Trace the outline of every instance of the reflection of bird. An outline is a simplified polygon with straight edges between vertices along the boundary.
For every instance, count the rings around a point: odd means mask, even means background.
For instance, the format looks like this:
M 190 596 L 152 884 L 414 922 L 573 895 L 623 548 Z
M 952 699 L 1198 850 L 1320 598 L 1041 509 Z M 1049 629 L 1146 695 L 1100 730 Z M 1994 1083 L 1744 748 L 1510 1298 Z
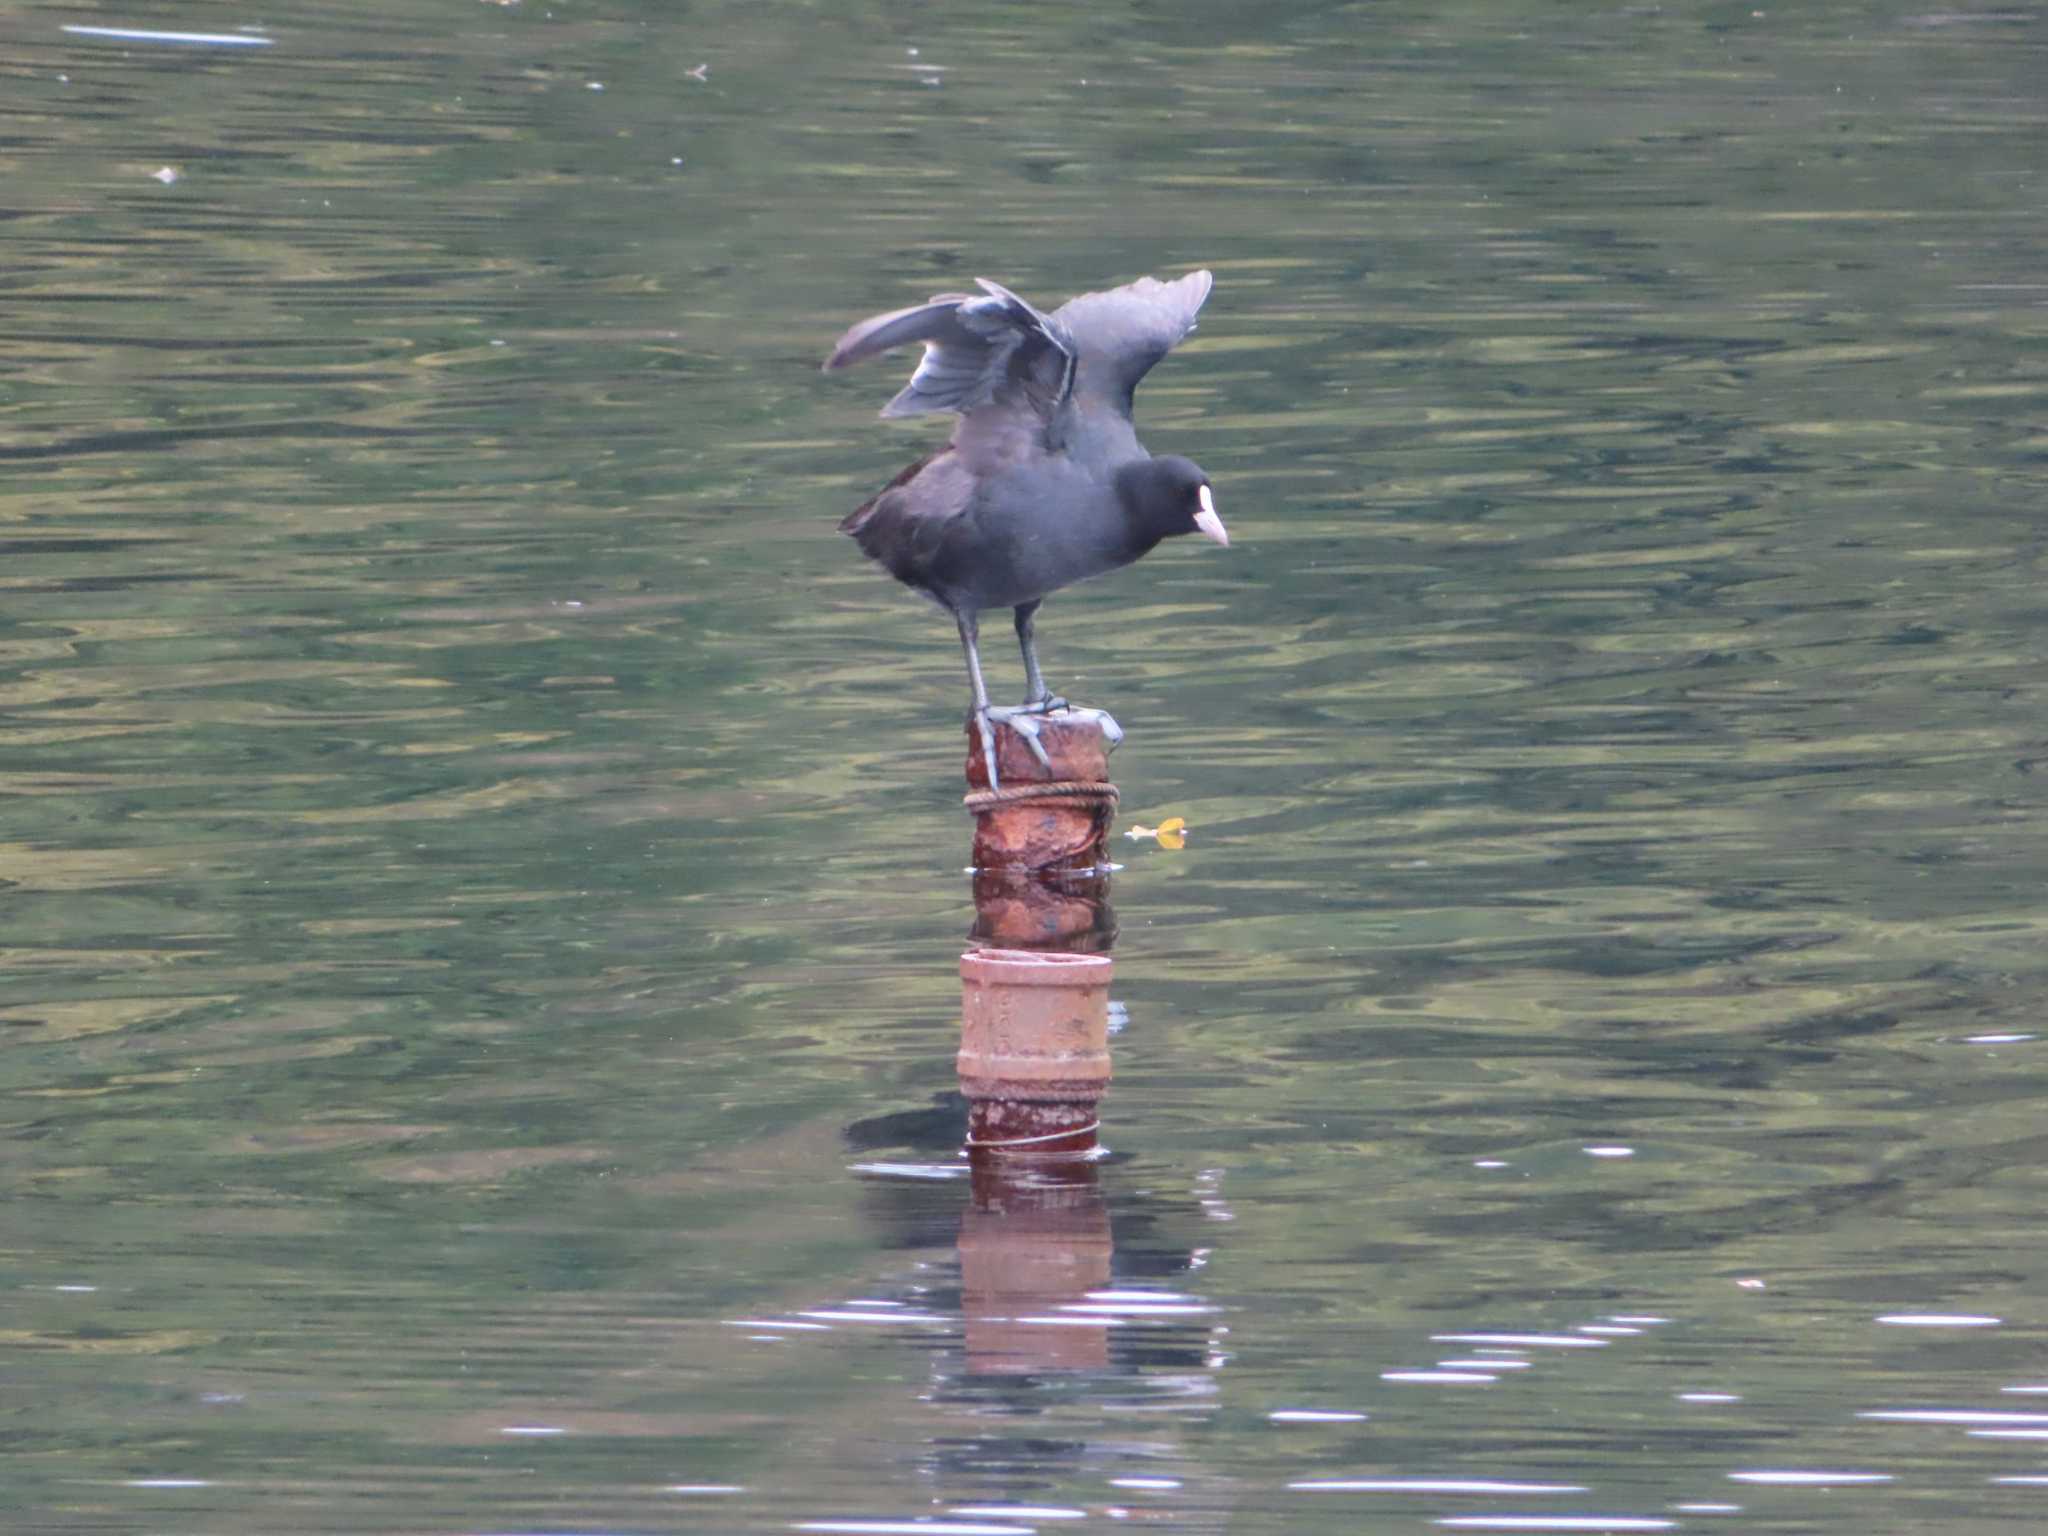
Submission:
M 922 342 L 925 354 L 910 382 L 882 411 L 885 418 L 946 410 L 961 416 L 948 446 L 911 465 L 839 525 L 900 581 L 931 596 L 955 617 L 964 646 L 991 788 L 996 785 L 993 724 L 1010 723 L 1044 762 L 1033 717 L 1063 706 L 1046 688 L 1033 643 L 1033 616 L 1047 593 L 1135 561 L 1166 537 L 1199 531 L 1219 544 L 1229 544 L 1206 474 L 1186 457 L 1152 457 L 1138 440 L 1131 420 L 1132 392 L 1150 368 L 1190 332 L 1213 280 L 1206 270 L 1168 283 L 1148 277 L 1115 290 L 1076 297 L 1048 316 L 996 283 L 977 279 L 982 295 L 943 294 L 919 306 L 871 318 L 847 330 L 824 365 L 830 371 L 905 343 Z M 1029 692 L 1020 708 L 991 708 L 977 650 L 979 614 L 993 607 L 1013 607 Z

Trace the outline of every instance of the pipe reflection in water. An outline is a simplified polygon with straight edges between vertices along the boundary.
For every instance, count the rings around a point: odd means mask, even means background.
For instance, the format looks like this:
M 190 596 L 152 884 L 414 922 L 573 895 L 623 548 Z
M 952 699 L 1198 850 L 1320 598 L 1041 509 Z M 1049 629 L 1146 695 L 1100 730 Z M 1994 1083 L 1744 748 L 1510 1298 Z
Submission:
M 958 1078 L 968 1105 L 969 1204 L 960 1217 L 958 1244 L 964 1325 L 959 1376 L 937 1375 L 934 1401 L 1044 1414 L 1047 1388 L 1061 1377 L 1105 1411 L 1207 1415 L 1218 1408 L 1226 1331 L 1215 1307 L 1171 1285 L 1206 1262 L 1207 1250 L 1183 1248 L 1162 1268 L 1168 1250 L 1146 1236 L 1160 1216 L 1152 1200 L 1121 1211 L 1122 1258 L 1097 1141 L 1100 1105 L 1110 1083 L 1109 996 L 1116 925 L 1105 868 L 1077 872 L 979 871 L 975 880 L 974 947 L 961 957 L 962 1007 Z M 1162 1418 L 1147 1437 L 1116 1444 L 1040 1434 L 1020 1439 L 981 1429 L 948 1450 L 941 1480 L 980 1487 L 980 1501 L 961 1507 L 994 1517 L 1025 1506 L 1000 1503 L 1066 1481 L 1096 1484 L 1111 1501 L 1086 1511 L 1122 1519 L 1136 1513 L 1125 1501 L 1165 1499 L 1226 1510 L 1230 1501 Z
M 1141 1438 L 1043 1433 L 1043 1415 L 1058 1402 L 1086 1402 L 1107 1413 L 1211 1414 L 1219 1404 L 1226 1329 L 1215 1307 L 1176 1286 L 1208 1260 L 1200 1237 L 1225 1218 L 1213 1174 L 1201 1174 L 1182 1198 L 1106 1190 L 1098 1137 L 1100 1104 L 1110 1085 L 1109 1000 L 1116 928 L 1105 849 L 1116 792 L 1104 776 L 1111 737 L 1090 715 L 1080 712 L 1041 734 L 1052 761 L 1040 766 L 1003 732 L 1002 796 L 974 783 L 981 752 L 970 750 L 968 807 L 976 816 L 973 945 L 958 961 L 963 995 L 957 1072 L 968 1115 L 963 1147 L 956 1117 L 938 1110 L 897 1112 L 849 1129 L 864 1147 L 921 1146 L 931 1160 L 868 1163 L 871 1215 L 897 1229 L 902 1249 L 952 1240 L 959 1270 L 957 1341 L 931 1348 L 929 1405 L 962 1413 L 956 1432 L 935 1438 L 931 1474 L 960 1517 L 1059 1518 L 1132 1515 L 1131 1501 L 1191 1498 L 1219 1510 L 1229 1503 L 1162 1418 Z M 940 1264 L 919 1262 L 917 1284 L 868 1286 L 861 1319 L 944 1319 L 951 1301 Z M 1034 1495 L 1064 1483 L 1083 1501 L 1048 1512 Z M 1013 1436 L 990 1422 L 1027 1414 L 1042 1432 Z M 947 1199 L 965 1173 L 965 1208 Z
M 987 1157 L 973 1166 L 970 1206 L 962 1213 L 958 1241 L 966 1368 L 976 1376 L 1104 1369 L 1109 1364 L 1109 1318 L 1073 1309 L 1111 1288 L 1113 1243 L 1108 1207 L 1099 1186 L 1096 1163 L 1073 1158 L 1045 1160 L 1049 1166 L 1033 1167 L 1013 1159 Z
M 1089 1296 L 1110 1289 L 1113 1246 L 1107 1205 L 1099 1188 L 1096 1155 L 1100 1102 L 1109 1085 L 1108 993 L 1114 966 L 1106 952 L 1116 932 L 1105 872 L 1045 876 L 1019 870 L 977 873 L 975 938 L 1000 945 L 972 949 L 961 957 L 962 1009 L 957 1071 L 969 1108 L 970 1205 L 962 1217 L 959 1240 L 967 1370 L 975 1375 L 1105 1369 L 1112 1321 L 1085 1309 Z
M 976 816 L 973 947 L 961 957 L 962 1007 L 957 1073 L 969 1107 L 970 1206 L 963 1216 L 959 1243 L 969 1372 L 1016 1373 L 1105 1367 L 1110 1320 L 1085 1310 L 1087 1298 L 1110 1287 L 1112 1238 L 1095 1166 L 1099 1104 L 1109 1085 L 1108 1000 L 1116 925 L 1109 899 L 1107 842 L 1118 794 L 1108 779 L 1108 757 L 1122 733 L 1106 714 L 1084 710 L 1055 712 L 1034 731 L 1043 759 L 1006 731 L 1000 733 L 1004 790 L 989 790 L 971 718 L 966 806 Z

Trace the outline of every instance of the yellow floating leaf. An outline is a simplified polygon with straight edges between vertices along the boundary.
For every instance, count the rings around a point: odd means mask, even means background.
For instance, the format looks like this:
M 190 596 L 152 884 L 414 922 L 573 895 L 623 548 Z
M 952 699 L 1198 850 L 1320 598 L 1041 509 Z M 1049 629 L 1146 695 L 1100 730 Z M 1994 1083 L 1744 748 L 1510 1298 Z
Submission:
M 1124 835 L 1131 840 L 1154 839 L 1163 849 L 1178 850 L 1184 847 L 1187 828 L 1184 818 L 1174 817 L 1164 820 L 1156 829 L 1135 823 Z

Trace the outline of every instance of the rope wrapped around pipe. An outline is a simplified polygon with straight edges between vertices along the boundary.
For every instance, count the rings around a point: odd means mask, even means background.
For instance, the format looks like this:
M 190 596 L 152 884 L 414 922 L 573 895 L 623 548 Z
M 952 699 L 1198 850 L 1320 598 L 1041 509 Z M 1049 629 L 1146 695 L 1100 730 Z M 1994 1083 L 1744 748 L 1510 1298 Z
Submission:
M 963 797 L 963 808 L 973 815 L 1004 805 L 1027 804 L 1038 799 L 1082 799 L 1102 802 L 1114 807 L 1120 798 L 1116 785 L 1104 782 L 1053 781 L 1041 783 L 1026 783 L 989 790 L 971 791 Z

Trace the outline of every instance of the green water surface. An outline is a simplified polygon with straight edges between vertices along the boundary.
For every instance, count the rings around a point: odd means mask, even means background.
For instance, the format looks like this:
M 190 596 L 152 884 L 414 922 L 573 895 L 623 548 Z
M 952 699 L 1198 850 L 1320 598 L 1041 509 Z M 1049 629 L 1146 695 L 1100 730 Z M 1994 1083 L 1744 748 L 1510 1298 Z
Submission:
M 36 1533 L 446 1533 L 961 1529 L 2030 1531 L 2043 1519 L 2048 1338 L 2038 1006 L 2048 962 L 2043 506 L 2048 506 L 2048 24 L 2034 6 L 1390 4 L 393 4 L 102 8 L 81 0 L 0 14 L 0 1356 L 0 1524 Z M 1085 1347 L 989 1370 L 962 1285 L 976 1235 L 952 1087 L 957 953 L 972 921 L 959 790 L 965 681 L 948 622 L 866 566 L 832 525 L 945 429 L 874 420 L 909 359 L 822 378 L 815 365 L 844 324 L 987 274 L 1037 301 L 1200 265 L 1217 274 L 1200 332 L 1140 392 L 1141 431 L 1211 472 L 1233 547 L 1184 542 L 1046 605 L 1039 632 L 1051 684 L 1120 716 L 1123 825 L 1186 818 L 1187 847 L 1119 841 L 1116 1072 L 1094 1186 L 1014 1262 L 1115 1250 Z M 262 36 L 265 46 L 122 41 L 62 29 L 120 25 Z

